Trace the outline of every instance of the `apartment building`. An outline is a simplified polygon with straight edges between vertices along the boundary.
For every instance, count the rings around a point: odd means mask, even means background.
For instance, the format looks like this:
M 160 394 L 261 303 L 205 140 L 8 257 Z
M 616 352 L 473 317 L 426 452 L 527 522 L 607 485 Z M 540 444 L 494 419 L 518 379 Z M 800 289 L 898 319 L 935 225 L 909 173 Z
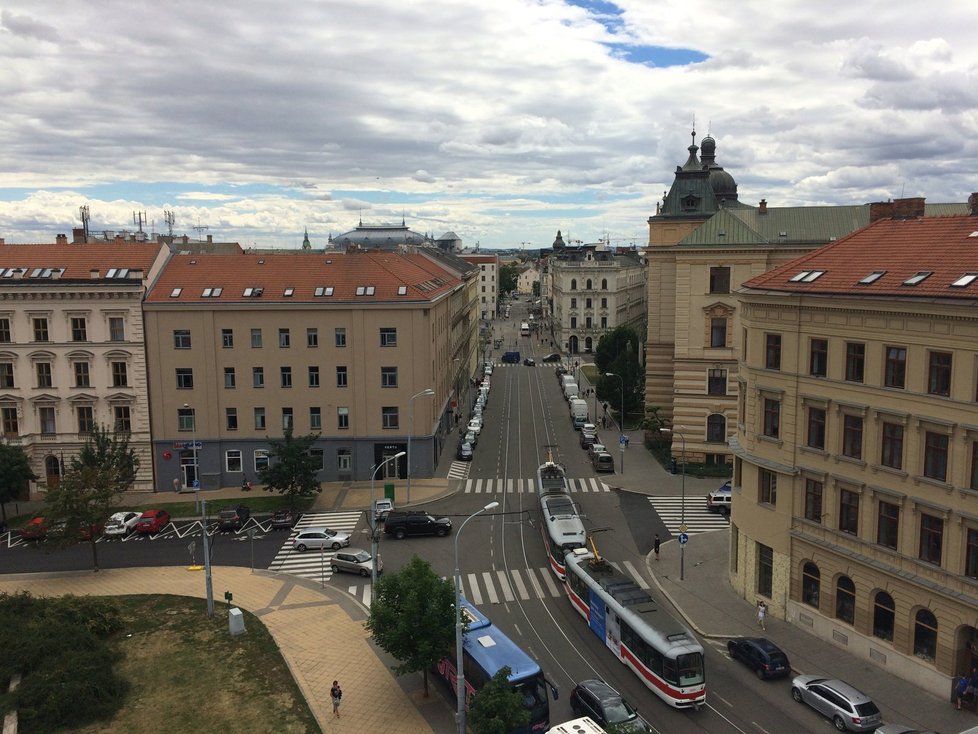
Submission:
M 411 444 L 411 476 L 429 476 L 463 408 L 456 390 L 457 372 L 474 359 L 476 323 L 467 283 L 425 254 L 373 250 L 344 253 L 301 252 L 253 255 L 174 255 L 146 297 L 147 353 L 153 367 L 150 374 L 153 440 L 157 485 L 213 488 L 255 481 L 259 469 L 268 462 L 270 443 L 281 439 L 290 428 L 296 435 L 317 434 L 314 452 L 321 458 L 320 480 L 371 479 L 375 468 Z M 376 479 L 407 476 L 407 459 L 386 462 Z
M 474 254 L 462 254 L 458 256 L 463 260 L 479 268 L 479 273 L 477 286 L 478 290 L 479 310 L 480 318 L 487 321 L 495 319 L 498 315 L 499 293 L 499 277 L 500 263 L 497 255 Z
M 82 448 L 95 424 L 127 434 L 139 460 L 135 489 L 152 489 L 153 479 L 144 331 L 141 303 L 147 286 L 161 269 L 170 251 L 158 243 L 130 242 L 70 243 L 60 234 L 55 244 L 6 244 L 0 239 L 0 417 L 6 442 L 24 447 L 38 480 L 30 488 L 31 498 L 40 498 L 45 488 L 56 486 L 68 462 Z
M 970 216 L 926 217 L 922 198 L 887 205 L 891 216 L 747 281 L 739 291 L 742 331 L 733 335 L 743 356 L 738 377 L 739 423 L 730 444 L 735 457 L 731 536 L 730 579 L 747 600 L 766 599 L 771 612 L 940 696 L 949 694 L 952 676 L 968 673 L 978 662 L 978 419 L 978 194 L 969 199 Z

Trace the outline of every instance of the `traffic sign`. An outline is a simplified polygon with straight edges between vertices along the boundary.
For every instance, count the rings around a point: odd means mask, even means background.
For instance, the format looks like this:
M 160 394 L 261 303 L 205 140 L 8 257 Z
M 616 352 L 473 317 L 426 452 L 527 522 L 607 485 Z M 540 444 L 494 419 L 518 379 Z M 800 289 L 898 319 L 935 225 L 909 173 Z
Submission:
M 681 532 L 678 537 L 678 541 L 680 545 L 685 545 L 688 541 L 689 537 L 687 533 Z
M 619 443 L 623 447 L 627 445 L 628 440 L 626 435 L 622 434 L 619 439 Z
M 199 479 L 194 479 L 192 485 L 195 490 L 200 488 L 200 483 Z

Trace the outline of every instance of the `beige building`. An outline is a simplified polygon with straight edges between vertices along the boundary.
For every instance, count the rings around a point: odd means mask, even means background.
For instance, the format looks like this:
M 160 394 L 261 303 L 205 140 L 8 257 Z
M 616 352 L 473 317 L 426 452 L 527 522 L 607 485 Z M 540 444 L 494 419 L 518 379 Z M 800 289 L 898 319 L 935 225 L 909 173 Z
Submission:
M 771 612 L 936 694 L 948 695 L 952 676 L 967 673 L 978 661 L 978 314 L 978 244 L 978 195 L 971 195 L 971 216 L 925 217 L 923 199 L 899 201 L 889 217 L 746 282 L 739 292 L 742 330 L 733 336 L 743 356 L 739 376 L 739 424 L 730 444 L 735 455 L 730 568 L 731 581 L 747 600 L 767 599 Z
M 258 469 L 267 463 L 269 446 L 291 428 L 296 435 L 318 434 L 314 450 L 321 460 L 320 480 L 369 479 L 382 462 L 411 445 L 411 476 L 429 476 L 445 444 L 453 451 L 455 420 L 467 409 L 459 390 L 475 366 L 477 314 L 470 283 L 437 262 L 452 256 L 375 250 L 367 252 L 173 256 L 146 298 L 147 352 L 153 368 L 150 375 L 154 445 L 158 486 L 191 485 L 198 479 L 203 490 L 255 481 Z M 384 464 L 376 478 L 407 475 L 407 457 Z
M 463 260 L 477 267 L 479 271 L 477 282 L 479 313 L 480 318 L 487 321 L 492 320 L 498 317 L 499 279 L 500 262 L 498 256 L 494 255 L 474 254 L 463 254 L 458 256 Z
M 68 461 L 81 449 L 95 424 L 128 434 L 130 445 L 140 460 L 135 489 L 153 488 L 153 475 L 143 318 L 141 304 L 146 287 L 163 265 L 170 250 L 160 244 L 129 242 L 70 244 L 60 235 L 56 244 L 0 244 L 0 417 L 6 442 L 23 446 L 39 479 L 31 488 L 32 496 L 46 487 L 56 486 Z

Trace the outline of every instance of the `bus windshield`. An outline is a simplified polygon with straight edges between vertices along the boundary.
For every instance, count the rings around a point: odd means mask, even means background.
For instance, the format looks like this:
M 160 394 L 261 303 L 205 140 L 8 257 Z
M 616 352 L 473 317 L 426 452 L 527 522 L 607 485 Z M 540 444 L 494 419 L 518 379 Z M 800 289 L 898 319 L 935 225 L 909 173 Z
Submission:
M 704 683 L 704 665 L 702 653 L 691 653 L 678 656 L 677 662 L 680 686 L 692 686 Z
M 549 717 L 549 704 L 548 691 L 542 675 L 538 675 L 518 683 L 514 686 L 514 690 L 522 695 L 525 707 L 531 712 L 531 724 Z

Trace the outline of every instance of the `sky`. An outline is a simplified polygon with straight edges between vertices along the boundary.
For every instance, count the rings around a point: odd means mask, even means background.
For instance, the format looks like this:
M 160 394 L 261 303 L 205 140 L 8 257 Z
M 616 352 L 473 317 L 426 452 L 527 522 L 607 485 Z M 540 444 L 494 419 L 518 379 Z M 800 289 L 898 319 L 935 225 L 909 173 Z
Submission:
M 167 233 L 164 211 L 173 212 L 173 233 L 266 247 L 297 248 L 307 228 L 314 248 L 362 224 L 400 223 L 436 237 L 453 231 L 467 248 L 549 248 L 560 229 L 565 240 L 640 246 L 648 240 L 648 220 L 686 158 L 692 130 L 717 139 L 717 162 L 736 178 L 741 202 L 777 206 L 863 203 L 919 195 L 931 202 L 964 202 L 978 187 L 978 3 L 949 0 L 936 9 L 925 2 L 741 0 L 733 4 L 687 0 L 260 0 L 203 3 L 196 0 L 0 0 L 0 236 L 8 242 L 48 242 L 80 225 L 79 207 L 88 206 L 92 231 L 136 230 L 135 213 L 145 213 L 144 231 Z

